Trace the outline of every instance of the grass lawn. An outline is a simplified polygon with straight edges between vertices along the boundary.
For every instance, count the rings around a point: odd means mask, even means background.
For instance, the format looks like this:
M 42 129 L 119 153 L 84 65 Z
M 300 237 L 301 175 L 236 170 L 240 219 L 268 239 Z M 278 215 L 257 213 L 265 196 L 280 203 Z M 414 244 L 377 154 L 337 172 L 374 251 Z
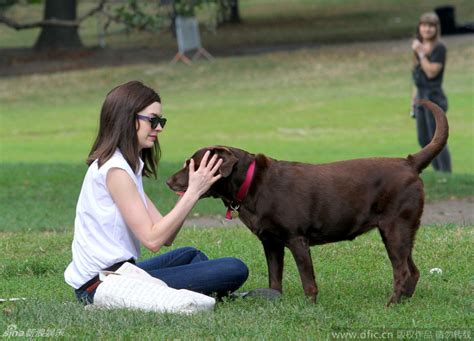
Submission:
M 163 100 L 164 113 L 170 120 L 160 137 L 163 154 L 158 180 L 146 180 L 146 190 L 164 213 L 175 203 L 176 196 L 164 187 L 164 180 L 181 166 L 186 158 L 201 146 L 218 144 L 229 145 L 281 159 L 318 163 L 362 157 L 381 156 L 403 157 L 418 150 L 414 120 L 409 117 L 410 95 L 410 54 L 404 41 L 391 42 L 342 45 L 243 57 L 221 58 L 212 63 L 200 62 L 191 67 L 159 63 L 6 78 L 0 84 L 0 186 L 0 231 L 31 230 L 70 230 L 73 223 L 75 204 L 86 169 L 84 162 L 97 130 L 98 114 L 105 95 L 111 87 L 131 79 L 140 79 L 159 90 Z M 429 169 L 423 173 L 429 200 L 472 195 L 474 186 L 473 87 L 474 66 L 467 57 L 474 55 L 472 38 L 456 38 L 447 40 L 450 53 L 446 73 L 446 89 L 450 103 L 448 115 L 450 130 L 449 146 L 452 154 L 454 174 L 450 176 L 435 174 Z M 222 204 L 211 198 L 201 202 L 195 209 L 195 214 L 222 214 Z
M 66 337 L 97 338 L 181 339 L 185 340 L 201 338 L 223 339 L 306 339 L 310 340 L 334 338 L 336 332 L 350 332 L 361 333 L 365 331 L 398 333 L 407 332 L 469 332 L 472 325 L 472 288 L 469 284 L 472 279 L 471 255 L 466 251 L 472 248 L 474 226 L 460 228 L 455 226 L 423 227 L 419 231 L 413 257 L 422 274 L 413 298 L 387 309 L 385 305 L 392 291 L 392 269 L 379 234 L 372 232 L 351 242 L 342 242 L 312 248 L 313 261 L 320 292 L 317 305 L 305 299 L 293 258 L 287 252 L 284 277 L 285 294 L 281 300 L 271 302 L 256 298 L 218 303 L 214 312 L 197 314 L 192 316 L 121 311 L 86 311 L 75 300 L 72 290 L 63 281 L 62 273 L 70 258 L 71 234 L 30 232 L 2 233 L 0 241 L 0 269 L 1 297 L 26 297 L 26 301 L 1 304 L 0 335 L 14 323 L 19 331 L 44 329 L 53 331 Z M 212 258 L 231 255 L 241 258 L 250 267 L 250 275 L 242 290 L 267 286 L 266 266 L 262 247 L 256 238 L 245 228 L 225 229 L 184 229 L 174 246 L 197 245 Z M 429 270 L 436 267 L 443 269 L 443 274 L 430 274 Z

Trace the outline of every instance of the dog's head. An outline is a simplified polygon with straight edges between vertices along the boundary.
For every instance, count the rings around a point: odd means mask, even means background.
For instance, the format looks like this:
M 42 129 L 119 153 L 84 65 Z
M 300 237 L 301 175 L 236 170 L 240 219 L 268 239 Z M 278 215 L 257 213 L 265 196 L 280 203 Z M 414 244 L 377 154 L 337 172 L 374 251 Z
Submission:
M 231 148 L 223 146 L 212 146 L 200 149 L 192 155 L 192 157 L 186 161 L 183 168 L 168 178 L 167 182 L 166 182 L 169 188 L 179 194 L 184 193 L 187 189 L 188 185 L 189 167 L 190 159 L 193 159 L 195 164 L 195 169 L 198 168 L 206 151 L 210 151 L 209 159 L 215 154 L 224 161 L 219 168 L 219 172 L 222 176 L 222 179 L 218 180 L 207 193 L 205 193 L 202 197 L 214 196 L 212 192 L 213 187 L 224 179 L 230 176 L 234 167 L 237 163 L 239 159 L 236 156 Z

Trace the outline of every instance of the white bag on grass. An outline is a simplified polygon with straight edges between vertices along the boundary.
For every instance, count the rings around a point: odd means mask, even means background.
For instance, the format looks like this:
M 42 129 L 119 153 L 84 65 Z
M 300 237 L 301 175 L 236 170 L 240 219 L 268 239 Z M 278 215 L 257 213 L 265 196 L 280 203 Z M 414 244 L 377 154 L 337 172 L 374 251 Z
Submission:
M 183 289 L 178 290 L 168 287 L 166 283 L 150 275 L 145 271 L 130 263 L 126 262 L 116 272 L 105 271 L 101 272 L 99 276 L 102 283 L 97 287 L 94 299 L 94 307 L 137 309 L 147 311 L 191 314 L 199 311 L 212 310 L 215 304 L 215 299 L 206 295 Z

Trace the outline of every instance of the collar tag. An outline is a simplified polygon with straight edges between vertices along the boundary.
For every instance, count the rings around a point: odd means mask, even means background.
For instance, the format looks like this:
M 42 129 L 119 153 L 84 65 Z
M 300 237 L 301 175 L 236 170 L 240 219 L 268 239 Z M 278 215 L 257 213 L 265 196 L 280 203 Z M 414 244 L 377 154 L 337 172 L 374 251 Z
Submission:
M 233 218 L 237 218 L 239 215 L 240 204 L 244 199 L 252 182 L 254 174 L 256 162 L 254 159 L 248 168 L 245 179 L 240 188 L 237 194 L 236 200 L 229 204 L 227 211 L 225 216 L 226 220 L 230 220 Z

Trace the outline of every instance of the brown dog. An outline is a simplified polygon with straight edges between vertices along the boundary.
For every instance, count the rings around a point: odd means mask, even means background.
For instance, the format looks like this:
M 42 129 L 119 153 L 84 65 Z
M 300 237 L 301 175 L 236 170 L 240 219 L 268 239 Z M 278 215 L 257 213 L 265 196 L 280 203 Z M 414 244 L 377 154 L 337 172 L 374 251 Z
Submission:
M 419 272 L 412 259 L 415 234 L 419 226 L 424 204 L 423 182 L 419 175 L 446 144 L 448 136 L 448 123 L 443 111 L 432 102 L 422 101 L 434 114 L 437 126 L 433 140 L 419 152 L 406 158 L 367 158 L 317 165 L 275 160 L 260 154 L 255 155 L 236 148 L 217 146 L 200 149 L 192 156 L 197 167 L 206 151 L 210 150 L 224 160 L 220 170 L 223 177 L 213 185 L 203 197 L 213 196 L 221 198 L 226 206 L 239 212 L 241 221 L 262 241 L 267 261 L 270 288 L 282 291 L 282 282 L 284 247 L 288 247 L 295 258 L 305 293 L 315 301 L 318 292 L 310 252 L 310 246 L 345 240 L 350 240 L 374 228 L 378 228 L 393 267 L 394 291 L 388 304 L 399 302 L 401 296 L 412 297 L 419 277 Z M 188 180 L 187 162 L 185 167 L 169 178 L 167 184 L 175 192 L 186 191 Z M 255 160 L 253 173 L 248 168 Z M 243 182 L 248 184 L 241 194 Z

